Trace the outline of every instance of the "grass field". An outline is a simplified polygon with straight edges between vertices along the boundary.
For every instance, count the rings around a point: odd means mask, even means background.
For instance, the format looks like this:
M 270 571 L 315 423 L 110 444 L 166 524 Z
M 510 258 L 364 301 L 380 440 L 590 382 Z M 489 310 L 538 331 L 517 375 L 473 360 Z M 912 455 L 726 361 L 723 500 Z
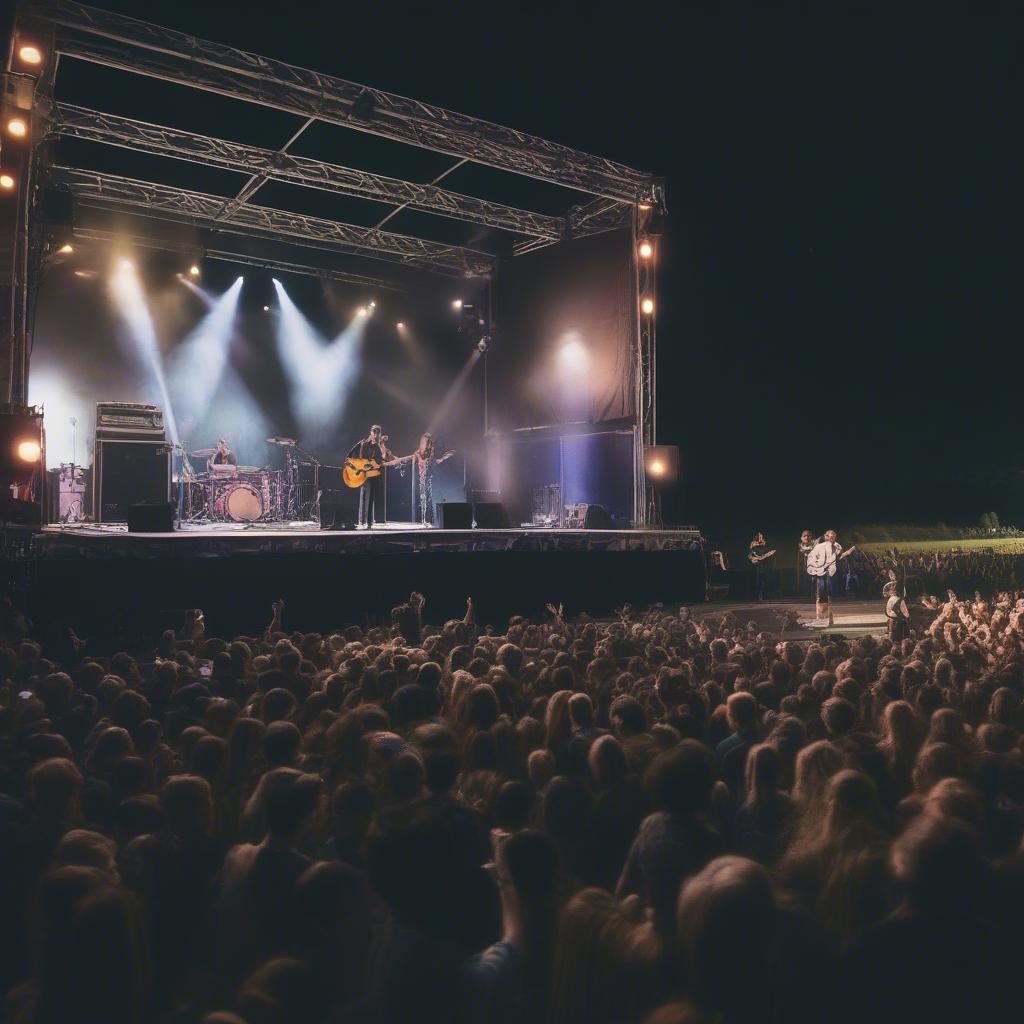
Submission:
M 895 546 L 902 553 L 916 553 L 947 552 L 954 548 L 965 551 L 991 548 L 998 554 L 1024 554 L 1024 538 L 1002 538 L 999 539 L 933 540 L 890 542 L 868 542 L 856 545 L 863 551 L 874 554 L 883 554 Z

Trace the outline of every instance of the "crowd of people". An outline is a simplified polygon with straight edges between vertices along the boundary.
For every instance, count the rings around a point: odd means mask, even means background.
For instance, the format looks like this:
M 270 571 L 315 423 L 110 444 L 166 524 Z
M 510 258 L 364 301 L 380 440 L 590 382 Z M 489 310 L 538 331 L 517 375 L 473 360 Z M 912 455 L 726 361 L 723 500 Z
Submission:
M 909 592 L 915 595 L 942 594 L 948 589 L 963 592 L 977 590 L 991 593 L 997 590 L 1017 590 L 1024 586 L 1024 544 L 1017 551 L 1005 551 L 990 549 L 958 549 L 954 546 L 947 551 L 917 552 L 900 551 L 896 546 L 880 556 L 868 556 L 874 578 L 884 580 L 891 569 L 905 583 Z
M 157 649 L 97 657 L 72 635 L 57 655 L 28 638 L 1 646 L 0 737 L 0 954 L 5 1020 L 22 1024 L 414 1022 L 585 1024 L 996 1019 L 1007 1010 L 1024 945 L 1024 595 L 1004 592 L 917 604 L 909 638 L 790 643 L 731 618 L 656 608 L 598 622 L 551 605 L 543 622 L 514 618 L 499 630 L 478 625 L 471 601 L 462 619 L 426 626 L 426 600 L 416 593 L 394 610 L 390 628 L 344 627 L 329 635 L 295 632 L 280 601 L 264 633 L 227 640 L 210 635 L 201 613 L 161 637 Z

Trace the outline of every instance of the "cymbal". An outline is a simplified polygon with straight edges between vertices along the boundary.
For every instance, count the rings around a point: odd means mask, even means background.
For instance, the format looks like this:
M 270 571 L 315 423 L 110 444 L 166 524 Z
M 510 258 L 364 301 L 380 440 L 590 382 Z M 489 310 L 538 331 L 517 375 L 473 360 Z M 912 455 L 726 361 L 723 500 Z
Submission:
M 285 446 L 294 446 L 297 444 L 297 440 L 293 438 L 283 437 L 278 437 L 270 437 L 266 439 L 266 443 L 271 444 Z
M 189 453 L 191 457 L 201 458 L 204 457 L 209 457 L 215 454 L 217 450 L 216 448 L 209 448 L 205 449 L 199 449 Z

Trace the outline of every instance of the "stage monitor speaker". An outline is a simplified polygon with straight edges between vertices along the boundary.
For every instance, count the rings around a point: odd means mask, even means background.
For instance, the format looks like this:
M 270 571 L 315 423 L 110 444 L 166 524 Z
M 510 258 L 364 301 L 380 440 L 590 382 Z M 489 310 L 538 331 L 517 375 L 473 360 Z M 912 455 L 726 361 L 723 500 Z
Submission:
M 582 529 L 609 530 L 615 528 L 609 513 L 603 506 L 594 504 L 588 504 L 582 524 Z
M 171 470 L 170 447 L 166 442 L 157 440 L 97 439 L 95 443 L 95 517 L 97 522 L 127 522 L 129 509 L 134 505 L 142 503 L 151 505 L 168 503 L 170 499 Z
M 357 498 L 352 490 L 343 487 L 339 488 L 329 488 L 321 491 L 319 501 L 319 522 L 321 530 L 349 530 L 354 528 Z
M 441 529 L 467 530 L 472 528 L 473 522 L 473 508 L 471 504 L 466 502 L 442 502 L 437 505 L 440 515 Z
M 174 507 L 170 502 L 150 503 L 133 503 L 127 510 L 128 533 L 169 533 L 174 531 Z
M 486 529 L 506 529 L 509 525 L 508 517 L 504 506 L 499 502 L 478 502 L 473 505 L 475 524 L 477 528 Z

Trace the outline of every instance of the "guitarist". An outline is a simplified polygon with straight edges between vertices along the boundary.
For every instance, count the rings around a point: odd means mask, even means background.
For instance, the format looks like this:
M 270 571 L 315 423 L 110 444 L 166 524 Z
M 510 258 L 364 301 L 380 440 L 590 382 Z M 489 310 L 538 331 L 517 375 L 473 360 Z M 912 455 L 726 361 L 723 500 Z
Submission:
M 762 532 L 758 532 L 750 542 L 748 558 L 755 570 L 755 592 L 757 601 L 761 601 L 766 598 L 769 587 L 772 568 L 772 560 L 776 551 L 768 549 L 765 536 Z
M 849 555 L 855 549 L 855 545 L 845 551 L 840 544 L 835 530 L 828 530 L 807 556 L 806 572 L 816 580 L 816 621 L 820 624 L 834 625 L 832 601 L 837 589 L 836 575 L 839 561 Z
M 384 478 L 382 474 L 377 476 L 369 476 L 360 490 L 359 503 L 358 528 L 365 529 L 371 528 L 375 521 L 375 513 L 379 502 L 383 513 L 384 491 Z M 387 438 L 382 432 L 381 425 L 372 425 L 368 437 L 361 440 L 349 451 L 347 458 L 357 458 L 373 460 L 383 467 L 393 464 L 393 457 L 386 444 Z

